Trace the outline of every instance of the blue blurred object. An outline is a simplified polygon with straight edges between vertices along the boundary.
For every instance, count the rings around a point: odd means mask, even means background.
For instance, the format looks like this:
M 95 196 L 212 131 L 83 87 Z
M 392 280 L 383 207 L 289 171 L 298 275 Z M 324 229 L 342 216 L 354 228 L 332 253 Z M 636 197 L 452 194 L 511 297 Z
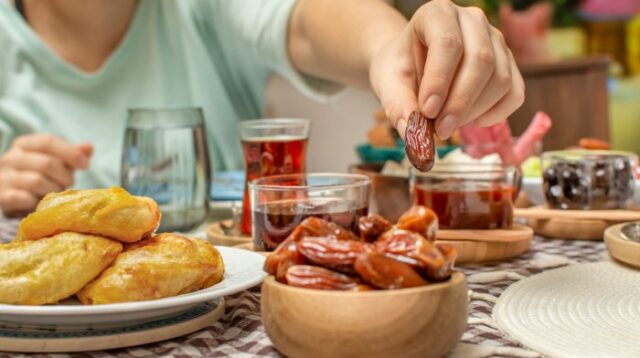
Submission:
M 233 201 L 242 200 L 244 192 L 245 178 L 245 170 L 235 170 L 231 171 L 214 171 L 211 192 L 211 200 L 216 201 Z
M 383 163 L 389 160 L 400 162 L 404 159 L 405 153 L 404 146 L 390 147 L 374 147 L 367 143 L 365 144 L 361 144 L 356 147 L 356 151 L 362 163 Z
M 394 147 L 373 147 L 369 144 L 361 144 L 356 147 L 357 153 L 362 163 L 370 164 L 375 163 L 383 163 L 389 160 L 392 160 L 398 162 L 402 162 L 406 156 L 403 142 L 399 139 L 398 146 Z M 451 145 L 452 146 L 441 147 L 437 147 L 436 150 L 438 158 L 442 158 L 455 149 L 459 148 L 459 146 Z

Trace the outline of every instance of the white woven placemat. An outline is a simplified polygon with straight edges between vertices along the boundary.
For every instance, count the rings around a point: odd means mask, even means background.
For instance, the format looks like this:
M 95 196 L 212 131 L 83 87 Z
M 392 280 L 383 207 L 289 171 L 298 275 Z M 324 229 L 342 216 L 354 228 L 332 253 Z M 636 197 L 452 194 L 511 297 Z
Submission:
M 611 262 L 600 262 L 574 265 L 541 273 L 522 280 L 510 286 L 500 297 L 493 310 L 493 317 L 503 331 L 526 346 L 548 356 L 557 357 L 617 357 L 640 357 L 640 272 Z

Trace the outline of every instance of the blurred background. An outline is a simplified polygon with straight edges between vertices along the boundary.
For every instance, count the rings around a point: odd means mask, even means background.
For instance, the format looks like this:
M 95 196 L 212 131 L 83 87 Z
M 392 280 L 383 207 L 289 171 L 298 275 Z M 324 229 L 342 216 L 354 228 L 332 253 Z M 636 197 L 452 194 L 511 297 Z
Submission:
M 521 133 L 538 110 L 548 113 L 553 120 L 553 127 L 544 140 L 544 150 L 565 148 L 576 144 L 580 138 L 589 137 L 609 141 L 613 148 L 640 153 L 640 36 L 640 0 L 457 0 L 460 5 L 478 6 L 484 10 L 496 27 L 501 29 L 523 73 L 527 87 L 526 103 L 508 120 L 515 136 Z M 345 171 L 349 165 L 359 161 L 355 146 L 369 140 L 367 134 L 375 124 L 375 113 L 378 108 L 376 98 L 364 91 L 348 89 L 326 103 L 315 103 L 305 98 L 280 78 L 273 78 L 268 87 L 267 115 L 271 117 L 302 117 L 314 119 L 308 155 L 309 171 Z M 419 0 L 398 0 L 389 2 L 408 17 L 425 1 Z

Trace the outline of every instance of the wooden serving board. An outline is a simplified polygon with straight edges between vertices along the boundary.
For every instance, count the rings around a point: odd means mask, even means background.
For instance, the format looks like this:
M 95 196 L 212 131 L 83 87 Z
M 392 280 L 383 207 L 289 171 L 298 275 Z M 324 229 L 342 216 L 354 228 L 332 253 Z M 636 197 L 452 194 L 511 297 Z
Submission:
M 522 254 L 526 252 L 530 249 L 533 233 L 532 229 L 524 225 L 514 224 L 511 228 L 505 229 L 483 230 L 439 230 L 436 235 L 436 242 L 451 244 L 457 249 L 458 253 L 456 263 L 474 263 L 505 260 Z
M 224 230 L 222 229 L 223 225 L 227 227 L 231 226 L 232 220 L 223 220 L 225 221 L 215 222 L 208 226 L 206 231 L 208 240 L 214 245 L 225 246 L 235 246 L 252 242 L 252 238 L 248 236 L 233 236 L 225 234 Z
M 640 210 L 569 210 L 551 209 L 539 206 L 525 209 L 515 209 L 514 216 L 526 219 L 529 226 L 531 226 L 536 234 L 548 237 L 570 239 L 593 240 L 602 240 L 604 232 L 608 227 L 616 224 L 633 221 L 640 220 Z
M 28 353 L 57 353 L 82 352 L 121 348 L 142 345 L 182 336 L 195 332 L 211 325 L 217 321 L 224 315 L 225 309 L 224 299 L 220 299 L 219 303 L 203 312 L 192 311 L 173 317 L 141 325 L 112 330 L 87 330 L 78 334 L 48 329 L 40 332 L 6 330 L 0 323 L 0 351 Z
M 626 223 L 610 226 L 605 232 L 604 235 L 605 244 L 609 253 L 613 258 L 626 264 L 640 269 L 640 242 L 636 242 L 628 240 L 622 235 L 621 230 Z
M 471 263 L 503 260 L 520 255 L 528 251 L 531 245 L 531 241 L 533 236 L 533 230 L 527 226 L 515 224 L 510 229 L 484 230 L 441 230 L 437 232 L 436 241 L 453 245 L 458 251 L 457 263 Z M 261 254 L 267 256 L 270 252 L 260 251 L 256 251 L 252 242 L 233 246 L 237 248 L 253 251 Z

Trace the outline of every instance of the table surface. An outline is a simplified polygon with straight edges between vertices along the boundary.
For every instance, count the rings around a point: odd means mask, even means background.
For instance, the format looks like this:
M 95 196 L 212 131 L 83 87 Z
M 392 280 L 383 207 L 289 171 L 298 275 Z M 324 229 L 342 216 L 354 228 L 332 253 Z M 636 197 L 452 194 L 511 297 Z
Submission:
M 174 357 L 195 356 L 220 357 L 228 356 L 241 357 L 255 357 L 259 356 L 276 357 L 281 356 L 272 345 L 261 324 L 260 309 L 260 291 L 258 286 L 227 298 L 226 313 L 222 319 L 210 327 L 187 336 L 162 342 L 137 347 L 72 355 L 86 357 L 104 357 L 108 356 L 129 357 L 164 356 Z M 538 253 L 543 253 L 563 256 L 575 262 L 592 262 L 608 259 L 603 242 L 551 239 L 535 237 L 530 252 L 505 262 L 481 265 L 461 265 L 457 268 L 468 275 L 475 273 L 502 270 L 514 272 L 524 276 L 536 274 L 542 271 L 530 261 Z M 490 326 L 479 324 L 468 325 L 461 342 L 502 347 L 521 347 L 518 343 Z M 514 281 L 505 280 L 488 284 L 469 284 L 469 289 L 477 293 L 488 294 L 497 297 Z M 493 304 L 482 300 L 472 300 L 470 304 L 470 317 L 479 319 L 490 318 Z M 10 241 L 15 233 L 18 221 L 14 219 L 0 219 L 0 242 Z M 220 208 L 213 216 L 220 217 L 225 215 L 225 208 Z M 17 356 L 0 353 L 0 357 Z M 38 355 L 38 357 L 52 357 L 55 355 Z M 66 356 L 58 354 L 54 357 Z

